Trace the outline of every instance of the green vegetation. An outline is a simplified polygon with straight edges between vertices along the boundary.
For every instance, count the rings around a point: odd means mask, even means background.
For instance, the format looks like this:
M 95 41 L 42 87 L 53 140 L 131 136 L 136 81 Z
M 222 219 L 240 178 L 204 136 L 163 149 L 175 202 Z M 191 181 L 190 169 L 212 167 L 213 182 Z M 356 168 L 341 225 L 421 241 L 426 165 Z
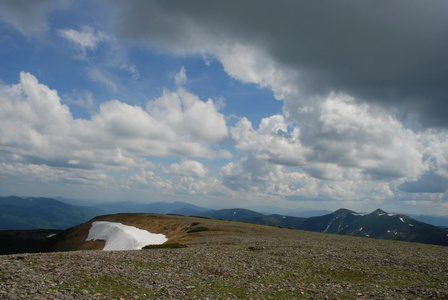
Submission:
M 191 229 L 186 232 L 188 233 L 192 233 L 197 232 L 208 231 L 209 229 L 208 227 L 202 226 L 198 226 L 200 227 L 196 227 Z
M 102 296 L 106 298 L 111 297 L 121 297 L 131 295 L 144 295 L 151 296 L 155 293 L 150 289 L 141 288 L 137 288 L 126 278 L 117 278 L 105 276 L 98 277 L 84 278 L 78 282 L 77 291 L 85 291 L 85 294 L 93 295 L 96 297 L 100 297 Z M 58 288 L 65 288 L 63 285 Z
M 187 246 L 183 244 L 177 243 L 163 243 L 165 244 L 155 245 L 148 245 L 142 248 L 142 249 L 146 250 L 147 249 L 163 249 L 180 248 L 186 248 Z

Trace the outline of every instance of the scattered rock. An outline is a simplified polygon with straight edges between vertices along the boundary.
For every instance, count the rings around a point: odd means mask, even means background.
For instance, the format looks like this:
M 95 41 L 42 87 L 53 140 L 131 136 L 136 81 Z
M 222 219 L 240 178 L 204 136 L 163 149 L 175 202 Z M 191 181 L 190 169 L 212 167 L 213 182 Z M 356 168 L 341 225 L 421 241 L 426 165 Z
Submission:
M 356 298 L 363 299 L 391 299 L 448 298 L 448 247 L 393 242 L 280 229 L 233 222 L 228 225 L 217 227 L 212 221 L 201 220 L 210 230 L 189 241 L 188 248 L 126 251 L 81 251 L 0 256 L 0 299 L 211 299 L 279 299 L 283 298 L 344 299 Z

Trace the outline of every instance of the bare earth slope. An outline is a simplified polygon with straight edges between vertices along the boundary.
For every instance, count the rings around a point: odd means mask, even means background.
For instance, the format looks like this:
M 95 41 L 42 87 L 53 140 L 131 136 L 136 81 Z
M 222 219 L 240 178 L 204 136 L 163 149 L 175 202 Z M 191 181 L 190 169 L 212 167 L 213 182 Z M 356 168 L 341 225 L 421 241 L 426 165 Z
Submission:
M 188 248 L 126 251 L 79 251 L 33 254 L 0 255 L 0 299 L 146 299 L 150 298 L 201 299 L 296 299 L 304 298 L 377 299 L 448 298 L 448 247 L 343 236 L 224 221 L 175 216 L 165 216 L 158 220 L 127 215 L 129 225 L 140 227 L 159 227 L 159 231 L 171 232 L 171 238 L 186 244 Z M 205 226 L 209 231 L 186 233 L 187 228 Z

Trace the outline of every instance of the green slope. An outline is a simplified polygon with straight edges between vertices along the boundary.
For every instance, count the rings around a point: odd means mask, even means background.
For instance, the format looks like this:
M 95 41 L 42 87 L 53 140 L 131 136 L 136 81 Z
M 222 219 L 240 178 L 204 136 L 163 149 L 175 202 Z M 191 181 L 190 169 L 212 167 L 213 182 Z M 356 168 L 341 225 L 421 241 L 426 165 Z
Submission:
M 79 224 L 85 222 L 101 212 L 98 210 L 86 207 L 74 206 L 49 198 L 22 198 L 13 196 L 11 197 L 4 197 L 0 198 L 0 230 L 23 229 L 65 229 Z

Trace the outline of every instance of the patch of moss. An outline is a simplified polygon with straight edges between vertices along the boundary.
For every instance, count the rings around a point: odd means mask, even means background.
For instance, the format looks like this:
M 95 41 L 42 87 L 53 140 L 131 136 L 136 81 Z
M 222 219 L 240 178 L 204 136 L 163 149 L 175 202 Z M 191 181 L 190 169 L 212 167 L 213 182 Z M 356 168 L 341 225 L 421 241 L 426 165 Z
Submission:
M 194 288 L 188 291 L 188 296 L 191 298 L 201 297 L 204 296 L 204 290 L 206 290 L 206 295 L 212 298 L 223 298 L 224 295 L 229 298 L 238 298 L 245 299 L 249 296 L 246 291 L 245 286 L 237 285 L 233 284 L 220 280 L 208 280 L 205 282 L 195 282 L 193 283 L 196 288 Z
M 190 225 L 192 226 L 196 226 L 202 223 L 198 222 L 194 222 Z
M 148 245 L 142 248 L 143 249 L 163 249 L 180 248 L 186 248 L 187 246 L 183 244 L 177 243 L 164 243 L 166 244 L 154 245 Z
M 203 226 L 199 226 L 201 227 L 198 227 L 188 230 L 187 233 L 192 233 L 197 232 L 208 231 L 209 229 L 210 228 Z
M 132 283 L 125 278 L 116 278 L 105 276 L 102 276 L 94 278 L 85 278 L 81 279 L 78 283 L 77 290 L 84 290 L 88 292 L 92 296 L 101 296 L 105 298 L 119 298 L 131 295 L 152 295 L 153 293 L 152 289 L 147 289 L 137 288 L 131 284 Z M 60 288 L 64 288 L 64 286 L 60 286 Z

